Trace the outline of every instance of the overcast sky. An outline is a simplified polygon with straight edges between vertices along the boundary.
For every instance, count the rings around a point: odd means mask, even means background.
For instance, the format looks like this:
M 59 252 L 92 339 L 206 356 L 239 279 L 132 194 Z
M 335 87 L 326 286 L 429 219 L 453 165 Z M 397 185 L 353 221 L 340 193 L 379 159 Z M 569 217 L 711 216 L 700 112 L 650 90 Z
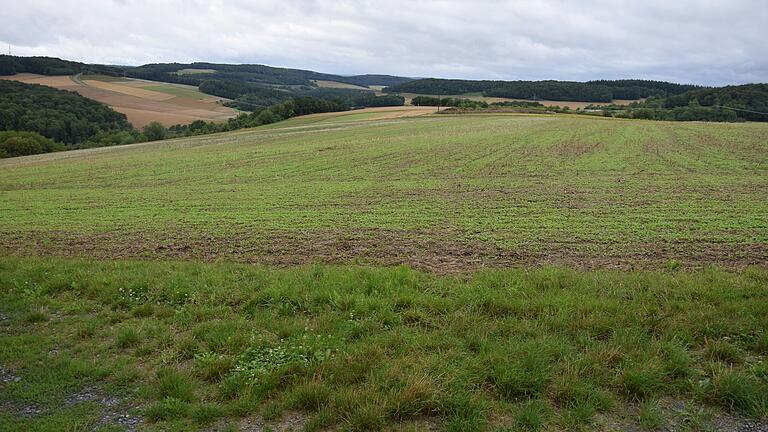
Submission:
M 768 81 L 768 0 L 709 0 L 451 1 L 387 0 L 371 1 L 252 0 L 27 0 L 21 1 L 1 0 L 0 5 L 0 41 L 17 55 L 47 55 L 85 62 L 135 65 L 153 62 L 194 62 L 256 63 L 342 74 L 381 73 L 409 76 L 484 79 L 556 79 L 571 80 L 639 78 L 712 85 Z

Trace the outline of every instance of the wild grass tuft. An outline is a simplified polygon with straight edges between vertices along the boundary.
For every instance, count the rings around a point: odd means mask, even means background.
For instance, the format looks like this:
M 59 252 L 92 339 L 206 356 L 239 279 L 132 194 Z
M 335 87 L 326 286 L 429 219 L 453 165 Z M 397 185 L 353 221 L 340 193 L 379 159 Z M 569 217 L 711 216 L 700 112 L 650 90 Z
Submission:
M 542 430 L 548 422 L 552 414 L 551 409 L 545 401 L 536 399 L 521 403 L 513 415 L 514 424 L 517 430 L 531 432 Z
M 295 386 L 286 396 L 286 407 L 290 409 L 308 412 L 316 412 L 328 404 L 331 394 L 331 390 L 319 383 L 315 382 L 311 382 Z
M 705 391 L 706 396 L 708 400 L 730 410 L 735 410 L 751 416 L 763 416 L 768 414 L 768 384 L 761 382 L 755 378 L 743 372 L 735 371 L 723 370 L 712 379 Z
M 204 403 L 202 404 L 192 406 L 191 411 L 191 417 L 197 424 L 204 425 L 208 425 L 225 415 L 224 410 L 219 406 L 215 404 Z
M 737 364 L 743 362 L 743 354 L 737 346 L 728 341 L 722 340 L 708 340 L 705 349 L 705 357 L 710 360 L 717 361 L 729 364 Z
M 195 355 L 195 366 L 194 368 L 196 375 L 209 382 L 219 382 L 234 366 L 234 360 L 230 357 L 209 352 Z
M 655 395 L 664 387 L 663 374 L 652 365 L 644 365 L 646 366 L 630 368 L 622 372 L 619 377 L 619 385 L 622 391 L 629 399 L 636 400 L 643 400 Z
M 154 386 L 154 392 L 157 399 L 173 398 L 183 402 L 192 402 L 195 398 L 195 390 L 196 386 L 193 380 L 185 373 L 172 368 L 163 368 L 157 371 Z
M 638 422 L 645 430 L 656 430 L 664 426 L 667 422 L 664 413 L 661 408 L 659 402 L 655 400 L 647 400 L 641 403 L 638 416 Z
M 32 310 L 31 310 L 24 316 L 24 320 L 29 323 L 39 323 L 43 322 L 48 321 L 49 317 L 48 312 L 46 308 L 37 308 Z
M 149 421 L 154 422 L 177 419 L 186 416 L 190 408 L 188 403 L 174 398 L 167 398 L 156 402 L 145 409 L 144 414 Z
M 137 346 L 139 344 L 140 338 L 139 332 L 133 327 L 126 326 L 118 329 L 116 336 L 116 346 L 121 349 Z

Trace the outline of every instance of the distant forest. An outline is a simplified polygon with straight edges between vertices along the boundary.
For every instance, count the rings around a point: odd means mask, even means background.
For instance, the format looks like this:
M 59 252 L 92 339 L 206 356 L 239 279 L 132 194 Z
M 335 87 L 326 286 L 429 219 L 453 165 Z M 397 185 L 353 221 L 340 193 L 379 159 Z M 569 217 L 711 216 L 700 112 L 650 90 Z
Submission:
M 404 98 L 394 95 L 374 96 L 371 91 L 352 89 L 318 87 L 314 80 L 325 80 L 360 86 L 378 85 L 383 86 L 400 84 L 411 80 L 410 78 L 382 75 L 368 75 L 346 76 L 327 74 L 304 70 L 272 67 L 263 65 L 233 65 L 209 63 L 193 63 L 189 64 L 168 63 L 164 64 L 151 64 L 125 69 L 125 75 L 129 77 L 199 86 L 201 92 L 233 100 L 227 105 L 243 110 L 251 111 L 260 107 L 265 107 L 291 99 L 305 96 L 335 101 L 353 107 L 400 106 L 404 104 Z M 190 70 L 200 70 L 206 73 L 182 73 Z
M 102 74 L 198 86 L 201 92 L 230 99 L 229 106 L 248 111 L 269 106 L 295 98 L 308 96 L 337 102 L 353 107 L 402 106 L 405 98 L 395 95 L 374 96 L 372 91 L 340 88 L 321 88 L 313 81 L 324 80 L 362 86 L 375 85 L 382 86 L 402 84 L 412 79 L 387 75 L 367 75 L 343 76 L 296 69 L 280 68 L 261 65 L 234 65 L 210 63 L 195 63 L 185 64 L 177 63 L 149 64 L 137 67 L 123 66 L 93 65 L 47 57 L 19 57 L 0 55 L 0 75 L 12 75 L 18 73 L 33 73 L 46 75 Z M 191 70 L 205 71 L 205 73 L 183 73 Z
M 36 132 L 59 143 L 74 145 L 87 141 L 101 132 L 129 130 L 131 126 L 124 115 L 115 111 L 102 103 L 86 98 L 76 93 L 34 84 L 28 84 L 0 79 L 0 130 L 6 131 L 11 130 Z
M 58 58 L 48 57 L 21 57 L 5 55 L 0 55 L 0 76 L 9 75 L 13 75 L 19 73 L 32 73 L 44 75 L 73 75 L 79 73 L 89 73 L 110 75 L 115 76 L 122 75 L 122 69 L 118 67 L 102 65 L 88 64 L 64 60 Z
M 768 121 L 768 84 L 745 84 L 747 85 L 729 86 L 714 88 L 701 88 L 680 94 L 667 97 L 652 97 L 640 102 L 631 103 L 628 107 L 621 106 L 593 107 L 603 111 L 606 115 L 615 114 L 622 117 L 682 121 L 700 120 L 707 121 Z
M 286 100 L 267 107 L 260 107 L 223 122 L 207 122 L 198 120 L 188 125 L 178 125 L 167 128 L 156 122 L 150 123 L 139 132 L 128 123 L 124 114 L 115 111 L 109 107 L 75 93 L 50 87 L 5 80 L 0 81 L 0 158 L 21 156 L 65 150 L 128 144 L 170 138 L 230 131 L 273 123 L 296 116 L 315 113 L 342 111 L 350 109 L 345 103 L 308 97 L 299 97 Z
M 614 99 L 637 99 L 657 96 L 678 95 L 701 87 L 690 85 L 684 85 L 658 81 L 642 80 L 606 80 L 583 82 L 561 81 L 480 81 L 435 79 L 431 78 L 411 81 L 388 87 L 384 91 L 390 93 L 414 93 L 430 95 L 460 95 L 472 93 L 489 97 L 497 97 L 538 100 L 600 102 L 610 102 Z

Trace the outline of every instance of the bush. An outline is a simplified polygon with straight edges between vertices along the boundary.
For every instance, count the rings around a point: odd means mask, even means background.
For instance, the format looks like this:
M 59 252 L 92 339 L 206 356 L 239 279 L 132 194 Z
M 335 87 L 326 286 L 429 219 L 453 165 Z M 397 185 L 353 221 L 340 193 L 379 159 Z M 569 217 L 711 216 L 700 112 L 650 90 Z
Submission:
M 0 158 L 5 158 L 14 157 L 37 154 L 63 150 L 66 148 L 63 145 L 56 143 L 52 140 L 43 136 L 36 132 L 12 131 L 0 132 Z
M 147 141 L 153 141 L 165 139 L 167 137 L 168 133 L 167 129 L 163 125 L 158 122 L 151 122 L 142 128 L 142 132 Z

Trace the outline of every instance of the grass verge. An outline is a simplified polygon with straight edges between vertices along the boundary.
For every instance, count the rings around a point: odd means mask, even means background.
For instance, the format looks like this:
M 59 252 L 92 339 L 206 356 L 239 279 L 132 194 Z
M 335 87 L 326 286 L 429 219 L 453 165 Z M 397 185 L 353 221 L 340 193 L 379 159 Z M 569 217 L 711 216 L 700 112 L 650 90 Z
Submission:
M 694 402 L 741 417 L 763 418 L 768 408 L 768 368 L 766 364 L 768 324 L 768 270 L 755 268 L 736 273 L 717 270 L 649 272 L 575 271 L 558 268 L 492 271 L 456 276 L 429 275 L 403 267 L 378 269 L 349 266 L 308 266 L 284 269 L 225 264 L 1 258 L 0 273 L 0 430 L 53 430 L 120 426 L 108 398 L 118 398 L 120 410 L 142 420 L 139 426 L 153 430 L 193 430 L 258 417 L 263 420 L 291 417 L 307 431 L 336 427 L 343 430 L 418 429 L 427 423 L 446 430 L 505 430 L 596 429 L 640 404 L 639 425 L 653 428 L 665 422 L 657 403 L 665 398 Z

